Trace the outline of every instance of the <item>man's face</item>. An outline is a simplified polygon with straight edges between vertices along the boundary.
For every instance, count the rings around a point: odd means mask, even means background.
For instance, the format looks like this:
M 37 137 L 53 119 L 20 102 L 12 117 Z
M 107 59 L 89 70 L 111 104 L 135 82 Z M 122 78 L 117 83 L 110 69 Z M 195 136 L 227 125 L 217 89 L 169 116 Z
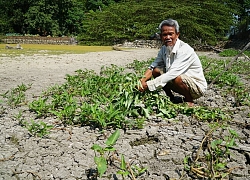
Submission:
M 169 26 L 162 26 L 161 33 L 161 38 L 165 46 L 174 46 L 179 36 L 179 33 L 176 33 L 175 27 Z

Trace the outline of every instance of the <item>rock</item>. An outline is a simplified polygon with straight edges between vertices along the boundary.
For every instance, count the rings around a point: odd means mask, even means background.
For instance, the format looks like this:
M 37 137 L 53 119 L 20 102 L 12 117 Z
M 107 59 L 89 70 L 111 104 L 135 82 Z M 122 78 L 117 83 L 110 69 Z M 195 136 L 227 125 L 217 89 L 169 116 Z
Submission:
M 155 136 L 158 132 L 159 128 L 160 127 L 153 126 L 149 126 L 146 128 L 146 132 L 149 137 Z
M 122 51 L 122 49 L 116 46 L 112 46 L 112 49 L 118 51 Z

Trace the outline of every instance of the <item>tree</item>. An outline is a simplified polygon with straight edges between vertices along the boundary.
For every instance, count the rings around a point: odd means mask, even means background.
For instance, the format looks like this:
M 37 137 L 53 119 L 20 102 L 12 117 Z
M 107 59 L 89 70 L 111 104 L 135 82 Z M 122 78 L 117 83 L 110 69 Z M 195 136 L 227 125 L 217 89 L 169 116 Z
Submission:
M 42 9 L 41 4 L 39 5 L 30 7 L 28 11 L 25 15 L 25 19 L 24 24 L 25 22 L 25 27 L 26 33 L 31 34 L 38 34 L 41 36 L 45 36 L 55 34 L 57 34 L 59 30 L 58 23 L 52 18 L 52 14 L 46 14 Z
M 244 33 L 248 30 L 250 29 L 249 24 L 250 26 L 250 0 L 234 0 L 237 2 L 235 2 L 238 6 L 237 5 L 238 11 L 239 12 L 235 13 L 236 20 L 237 19 L 235 27 L 236 27 L 236 31 L 240 33 Z
M 113 44 L 117 39 L 122 40 L 128 39 L 129 40 L 134 40 L 140 38 L 147 39 L 149 35 L 158 31 L 157 28 L 162 19 L 171 18 L 178 20 L 181 27 L 181 38 L 188 42 L 193 42 L 198 41 L 204 43 L 213 44 L 217 41 L 223 39 L 230 26 L 233 24 L 233 15 L 235 12 L 230 2 L 215 0 L 202 0 L 204 1 L 196 0 L 190 1 L 174 0 L 166 2 L 167 1 L 158 1 L 158 2 L 146 0 L 141 0 L 140 2 L 134 1 L 129 1 L 113 4 L 105 8 L 101 11 L 92 12 L 87 14 L 84 20 L 84 26 L 85 30 L 81 36 L 86 41 L 90 40 L 98 42 L 101 44 Z
M 67 0 L 62 3 L 58 3 L 60 4 L 59 9 L 59 16 L 58 16 L 60 20 L 59 23 L 59 27 L 62 27 L 62 29 L 60 29 L 64 35 L 76 35 L 82 31 L 82 20 L 84 16 L 86 10 L 85 5 L 85 1 L 73 0 Z
M 17 0 L 11 0 L 13 1 L 6 0 L 2 0 L 0 3 L 0 32 L 7 33 L 8 31 L 15 32 L 23 34 L 25 33 L 34 34 L 38 34 L 42 36 L 52 35 L 56 36 L 69 35 L 75 35 L 81 32 L 82 24 L 82 18 L 86 9 L 85 8 L 86 0 L 53 0 L 55 1 L 47 0 L 37 0 L 39 1 L 31 0 L 23 0 L 25 1 Z
M 109 6 L 110 5 L 116 3 L 114 2 L 118 2 L 119 1 L 111 0 L 87 0 L 85 5 L 87 10 L 100 11 L 102 11 L 102 9 Z
M 249 22 L 250 0 L 184 0 L 159 1 L 149 0 L 52 0 L 10 0 L 0 0 L 0 33 L 5 33 L 9 32 L 37 34 L 44 36 L 50 35 L 52 36 L 77 35 L 81 41 L 87 44 L 92 44 L 109 45 L 115 43 L 120 43 L 126 40 L 132 41 L 136 39 L 148 39 L 149 36 L 159 31 L 157 28 L 162 19 L 171 18 L 178 20 L 181 28 L 181 34 L 180 38 L 189 43 L 201 43 L 214 44 L 218 41 L 224 39 L 230 27 L 235 26 L 238 32 L 249 30 Z
M 4 24 L 8 26 L 2 30 L 6 32 L 8 31 L 12 32 L 23 33 L 24 29 L 23 23 L 24 21 L 24 15 L 29 8 L 29 6 L 36 2 L 33 0 L 27 0 L 23 1 L 19 0 L 11 0 L 13 1 L 5 0 L 1 0 L 0 3 L 1 10 L 0 11 L 1 14 L 0 14 L 3 18 L 5 22 Z

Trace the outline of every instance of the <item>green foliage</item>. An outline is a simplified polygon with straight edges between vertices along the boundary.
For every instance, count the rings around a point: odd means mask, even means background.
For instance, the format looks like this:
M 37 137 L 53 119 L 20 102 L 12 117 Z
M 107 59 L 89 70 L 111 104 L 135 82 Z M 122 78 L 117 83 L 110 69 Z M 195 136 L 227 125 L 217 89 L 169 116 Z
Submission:
M 243 79 L 248 77 L 245 76 L 250 73 L 247 71 L 250 67 L 250 61 L 238 60 L 232 65 L 232 67 L 222 74 L 215 83 L 215 85 L 222 88 L 226 91 L 225 96 L 228 96 L 230 93 L 235 99 L 235 106 L 245 105 L 249 105 L 250 104 L 249 89 L 249 85 L 243 83 Z M 201 56 L 202 63 L 205 70 L 205 77 L 209 84 L 216 76 L 220 74 L 220 73 L 226 66 L 229 62 L 230 59 L 209 59 L 205 57 Z M 232 52 L 231 50 L 227 52 Z
M 96 163 L 98 172 L 100 177 L 102 177 L 105 172 L 106 172 L 107 168 L 107 162 L 105 158 L 103 157 L 94 157 L 94 162 Z
M 42 36 L 53 35 L 53 36 L 72 35 L 81 32 L 82 24 L 81 20 L 84 15 L 85 9 L 85 5 L 83 1 L 79 0 L 67 0 L 53 1 L 43 0 L 33 1 L 35 0 L 27 1 L 8 1 L 4 0 L 0 2 L 0 6 L 4 9 L 0 12 L 3 20 L 0 19 L 0 30 L 4 30 L 0 32 L 8 33 L 9 32 L 17 32 L 21 34 L 38 34 Z
M 109 0 L 102 1 L 86 0 L 63 0 L 57 1 L 40 0 L 36 1 L 32 0 L 28 1 L 12 1 L 2 0 L 0 3 L 0 33 L 5 33 L 14 32 L 22 34 L 38 34 L 42 36 L 52 35 L 50 36 L 76 35 L 81 44 L 90 45 L 110 45 L 128 40 L 143 39 L 148 39 L 149 36 L 157 32 L 157 27 L 162 20 L 168 18 L 173 18 L 178 20 L 181 26 L 181 38 L 190 43 L 206 43 L 214 45 L 218 40 L 222 40 L 228 32 L 230 26 L 234 26 L 235 22 L 239 22 L 238 29 L 246 29 L 249 19 L 248 13 L 249 7 L 249 3 L 245 1 L 216 1 L 208 0 L 200 1 L 196 0 L 192 1 L 168 1 L 168 4 L 163 1 L 156 2 L 151 0 L 131 1 Z M 234 15 L 238 15 L 240 19 L 235 21 Z
M 117 174 L 123 175 L 121 176 L 124 178 L 125 178 L 130 175 L 133 177 L 138 177 L 139 176 L 143 174 L 147 169 L 148 168 L 142 168 L 136 165 L 132 165 L 130 168 L 130 164 L 128 164 L 125 160 L 125 159 L 124 155 L 121 155 L 120 164 L 120 168 L 117 172 Z M 133 179 L 135 178 L 131 178 Z
M 150 35 L 156 33 L 159 24 L 163 19 L 170 18 L 177 19 L 181 27 L 181 38 L 190 43 L 194 43 L 198 40 L 200 42 L 206 42 L 213 45 L 215 44 L 217 40 L 224 38 L 229 26 L 233 24 L 233 18 L 232 14 L 236 11 L 231 6 L 232 2 L 226 2 L 228 3 L 207 0 L 202 2 L 198 1 L 192 1 L 192 3 L 185 1 L 170 1 L 166 4 L 163 0 L 156 3 L 154 1 L 140 1 L 140 3 L 133 1 L 117 3 L 111 5 L 101 11 L 86 13 L 84 27 L 85 31 L 79 37 L 79 41 L 86 43 L 95 41 L 101 44 L 110 44 L 122 42 L 125 40 L 148 39 Z M 219 20 L 223 18 L 223 21 Z
M 141 175 L 145 172 L 146 172 L 147 168 L 145 167 L 141 167 L 137 165 L 132 165 L 131 168 L 135 177 L 137 177 Z
M 30 112 L 31 111 L 35 111 L 37 113 L 37 117 L 39 117 L 47 113 L 49 108 L 46 104 L 47 98 L 41 99 L 43 98 L 40 98 L 35 101 L 32 101 L 29 105 Z
M 129 175 L 129 172 L 126 167 L 126 163 L 125 160 L 124 155 L 121 155 L 121 161 L 120 170 L 117 171 L 117 174 L 121 174 L 124 178 L 125 177 Z
M 250 90 L 249 86 L 248 88 L 243 86 L 239 86 L 236 88 L 229 88 L 228 91 L 232 93 L 233 97 L 235 97 L 235 105 L 238 106 L 245 105 L 250 106 L 250 96 L 249 92 Z
M 226 114 L 219 109 L 213 109 L 206 107 L 202 107 L 190 108 L 186 106 L 173 104 L 166 95 L 158 91 L 152 92 L 148 91 L 143 93 L 139 92 L 137 88 L 138 86 L 137 82 L 141 77 L 135 73 L 129 72 L 125 72 L 124 68 L 113 65 L 110 67 L 103 67 L 99 75 L 92 71 L 77 70 L 75 75 L 66 75 L 66 82 L 60 86 L 55 86 L 50 88 L 44 92 L 44 95 L 33 101 L 29 105 L 30 110 L 36 113 L 38 117 L 54 115 L 65 124 L 73 124 L 90 125 L 102 129 L 106 129 L 111 127 L 116 128 L 142 128 L 144 121 L 152 116 L 156 116 L 164 118 L 174 118 L 179 114 L 185 114 L 189 116 L 193 116 L 204 121 L 211 121 L 224 120 L 228 118 Z M 142 75 L 142 69 L 146 68 L 149 62 L 139 63 L 136 61 L 127 66 Z
M 234 49 L 226 49 L 219 53 L 220 56 L 225 57 L 233 57 L 239 54 L 239 51 Z M 250 51 L 248 50 L 244 51 L 244 55 L 245 53 L 248 57 L 250 55 Z
M 206 107 L 202 107 L 188 108 L 184 106 L 180 106 L 179 109 L 180 109 L 179 112 L 183 114 L 195 117 L 200 120 L 211 122 L 213 122 L 219 120 L 225 120 L 229 119 L 229 116 L 219 108 L 211 108 L 211 109 Z
M 5 110 L 5 109 L 7 109 L 2 106 L 3 100 L 0 99 L 0 117 L 2 117 L 5 112 Z
M 250 18 L 249 13 L 250 5 L 250 1 L 248 0 L 243 0 L 239 1 L 235 0 L 237 5 L 234 7 L 238 10 L 237 13 L 238 18 L 236 19 L 238 20 L 236 24 L 235 25 L 235 29 L 233 29 L 237 32 L 235 33 L 239 32 L 242 32 L 244 34 L 248 29 L 249 31 L 249 23 Z
M 98 152 L 99 156 L 95 154 L 94 161 L 97 166 L 97 169 L 99 177 L 102 177 L 103 175 L 106 171 L 108 167 L 108 164 L 112 164 L 107 162 L 111 160 L 114 164 L 116 160 L 117 161 L 120 163 L 120 168 L 117 172 L 117 174 L 119 174 L 123 176 L 123 178 L 124 178 L 130 175 L 133 177 L 135 176 L 137 177 L 144 173 L 146 170 L 146 168 L 142 168 L 136 165 L 134 165 L 131 167 L 130 168 L 130 164 L 126 163 L 125 158 L 123 154 L 121 155 L 121 159 L 119 159 L 113 154 L 109 154 L 117 150 L 113 147 L 118 139 L 120 135 L 120 131 L 118 128 L 116 131 L 112 133 L 110 137 L 106 140 L 105 144 L 107 145 L 106 147 L 102 147 L 99 145 L 95 144 L 90 148 L 96 152 L 97 154 Z
M 117 130 L 107 139 L 106 144 L 108 146 L 113 146 L 116 142 L 120 135 L 120 131 L 118 130 Z
M 51 14 L 47 14 L 41 10 L 43 8 L 39 6 L 34 6 L 29 8 L 28 12 L 24 15 L 25 19 L 24 23 L 27 25 L 27 29 L 26 30 L 27 34 L 38 34 L 42 36 L 45 36 L 59 33 L 59 27 L 56 22 L 53 18 Z
M 24 125 L 25 119 L 23 117 L 23 111 L 19 111 L 19 113 L 18 114 L 14 116 L 16 120 L 18 120 L 20 125 Z
M 104 147 L 104 148 L 96 144 L 95 144 L 90 148 L 101 155 L 99 156 L 95 156 L 94 158 L 95 164 L 96 162 L 98 172 L 100 177 L 106 172 L 107 168 L 107 162 L 108 156 L 107 158 L 106 152 L 110 152 L 115 151 L 115 148 L 113 147 L 115 144 L 120 135 L 120 131 L 118 129 L 107 139 L 106 144 L 108 146 Z
M 195 175 L 200 178 L 218 179 L 222 179 L 227 176 L 228 176 L 230 172 L 228 167 L 227 166 L 228 161 L 229 163 L 229 158 L 230 152 L 229 148 L 236 146 L 235 139 L 238 138 L 236 131 L 229 128 L 227 129 L 228 133 L 228 135 L 223 137 L 222 139 L 213 137 L 213 133 L 221 128 L 221 130 L 226 130 L 225 128 L 220 125 L 217 124 L 205 137 L 203 140 L 199 150 L 197 151 L 195 159 L 191 160 L 193 159 L 189 157 L 188 156 L 184 158 L 184 167 L 187 172 L 192 172 L 194 176 Z M 203 150 L 203 156 L 201 152 L 201 151 Z
M 7 98 L 7 103 L 8 105 L 13 107 L 20 106 L 22 104 L 26 103 L 25 91 L 29 89 L 31 85 L 27 86 L 26 85 L 22 83 L 23 84 L 19 85 L 15 88 L 11 89 L 11 90 L 6 92 L 3 94 L 2 95 L 3 98 Z
M 239 52 L 239 51 L 232 49 L 226 49 L 219 53 L 220 56 L 225 57 L 231 57 L 236 56 Z
M 26 122 L 28 121 L 23 121 L 23 123 L 24 127 L 28 130 L 30 134 L 36 136 L 40 137 L 44 137 L 45 135 L 49 134 L 49 130 L 53 128 L 53 126 L 51 125 L 47 125 L 45 122 L 41 121 L 38 123 L 36 122 L 32 119 L 30 123 Z
M 116 2 L 120 2 L 116 0 L 86 0 L 86 5 L 85 5 L 87 10 L 102 11 L 102 9 L 110 5 L 111 4 L 115 3 Z

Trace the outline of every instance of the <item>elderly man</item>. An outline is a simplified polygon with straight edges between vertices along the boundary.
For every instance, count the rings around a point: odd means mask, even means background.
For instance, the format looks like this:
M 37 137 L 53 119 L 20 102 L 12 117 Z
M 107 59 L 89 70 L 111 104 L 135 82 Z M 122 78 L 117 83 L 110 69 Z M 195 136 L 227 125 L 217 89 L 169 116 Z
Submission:
M 164 45 L 163 45 L 154 61 L 145 72 L 144 76 L 141 80 L 141 86 L 137 88 L 142 92 L 148 89 L 153 91 L 159 88 L 163 88 L 163 89 L 170 98 L 171 102 L 175 102 L 175 98 L 172 92 L 173 91 L 180 94 L 184 96 L 184 100 L 191 108 L 194 104 L 194 99 L 197 99 L 203 95 L 207 88 L 207 83 L 205 78 L 203 72 L 202 66 L 199 58 L 192 47 L 182 41 L 178 39 L 179 35 L 179 25 L 177 21 L 172 19 L 168 19 L 161 22 L 159 26 L 161 33 L 160 35 Z M 150 80 L 153 75 L 154 79 Z

